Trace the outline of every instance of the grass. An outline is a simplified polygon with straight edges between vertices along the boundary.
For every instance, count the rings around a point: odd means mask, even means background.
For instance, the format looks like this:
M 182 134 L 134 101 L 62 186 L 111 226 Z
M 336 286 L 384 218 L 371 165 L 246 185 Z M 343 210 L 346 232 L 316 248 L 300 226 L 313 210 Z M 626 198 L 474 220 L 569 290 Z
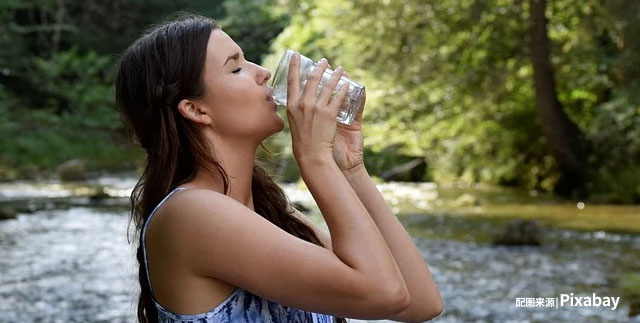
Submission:
M 566 204 L 546 205 L 506 204 L 462 208 L 444 207 L 441 211 L 448 214 L 499 219 L 525 219 L 536 220 L 554 227 L 582 231 L 602 231 L 622 233 L 640 234 L 640 206 L 602 205 L 587 205 L 582 210 L 571 204 Z
M 491 220 L 504 221 L 515 219 L 526 219 L 535 220 L 552 227 L 588 232 L 599 231 L 618 233 L 640 234 L 640 205 L 620 205 L 583 203 L 578 201 L 563 200 L 553 196 L 540 194 L 536 192 L 525 192 L 508 188 L 483 185 L 462 188 L 451 185 L 439 185 L 430 187 L 414 188 L 418 192 L 411 192 L 405 196 L 399 196 L 399 189 L 395 189 L 391 186 L 386 187 L 382 186 L 383 195 L 395 213 L 414 213 L 445 214 L 449 216 L 464 216 L 487 221 Z M 477 205 L 472 204 L 462 204 L 458 201 L 469 199 L 469 195 L 473 196 L 470 200 L 477 200 Z M 580 209 L 578 203 L 582 203 Z

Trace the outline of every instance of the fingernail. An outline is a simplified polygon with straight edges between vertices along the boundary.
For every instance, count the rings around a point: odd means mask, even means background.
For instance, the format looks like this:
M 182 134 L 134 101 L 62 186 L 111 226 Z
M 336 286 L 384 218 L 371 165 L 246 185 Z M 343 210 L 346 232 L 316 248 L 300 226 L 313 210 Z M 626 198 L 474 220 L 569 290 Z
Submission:
M 322 58 L 321 61 L 321 62 L 326 63 L 327 61 L 327 59 L 326 58 Z

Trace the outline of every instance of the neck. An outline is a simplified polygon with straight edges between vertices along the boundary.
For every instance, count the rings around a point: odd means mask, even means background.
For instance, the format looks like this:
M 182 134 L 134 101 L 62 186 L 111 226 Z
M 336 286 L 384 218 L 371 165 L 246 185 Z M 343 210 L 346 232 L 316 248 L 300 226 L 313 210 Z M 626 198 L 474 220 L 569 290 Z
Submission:
M 245 141 L 231 140 L 228 138 L 217 138 L 213 141 L 215 151 L 213 155 L 228 175 L 229 193 L 230 197 L 245 205 L 252 210 L 254 209 L 251 186 L 253 173 L 255 153 L 258 145 L 252 144 Z M 222 177 L 218 172 L 212 173 L 202 167 L 200 167 L 195 177 L 186 185 L 181 185 L 187 187 L 211 189 L 220 193 L 224 194 L 224 183 Z

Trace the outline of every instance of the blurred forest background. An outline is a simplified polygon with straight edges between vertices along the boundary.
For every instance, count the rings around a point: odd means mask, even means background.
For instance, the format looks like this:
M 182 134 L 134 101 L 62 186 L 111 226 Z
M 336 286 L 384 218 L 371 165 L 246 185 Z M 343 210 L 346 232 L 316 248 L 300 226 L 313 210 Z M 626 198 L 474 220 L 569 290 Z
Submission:
M 58 165 L 75 158 L 86 160 L 89 170 L 113 172 L 140 168 L 145 155 L 131 140 L 114 107 L 113 79 L 119 54 L 148 27 L 181 10 L 213 17 L 244 50 L 247 59 L 269 68 L 272 72 L 285 48 L 290 47 L 315 60 L 325 56 L 333 66 L 343 65 L 352 78 L 367 86 L 367 102 L 363 120 L 366 150 L 365 160 L 370 173 L 386 180 L 481 182 L 549 192 L 568 197 L 608 203 L 640 203 L 640 2 L 633 0 L 447 0 L 438 1 L 362 0 L 116 0 L 96 1 L 74 0 L 3 0 L 0 7 L 0 179 L 37 178 L 51 173 Z M 288 128 L 268 140 L 267 147 L 278 154 L 271 170 L 283 181 L 296 181 L 299 175 L 290 150 Z

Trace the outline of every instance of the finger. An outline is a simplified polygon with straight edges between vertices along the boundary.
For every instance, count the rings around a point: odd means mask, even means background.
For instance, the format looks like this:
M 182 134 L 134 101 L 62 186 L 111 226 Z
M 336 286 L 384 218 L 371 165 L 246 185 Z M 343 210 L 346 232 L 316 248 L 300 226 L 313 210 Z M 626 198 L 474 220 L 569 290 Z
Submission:
M 362 117 L 364 108 L 365 107 L 366 97 L 366 90 L 367 89 L 363 90 L 362 99 L 359 109 L 354 120 L 360 121 Z
M 292 55 L 289 65 L 288 75 L 287 82 L 287 106 L 293 105 L 299 96 L 299 81 L 300 57 L 297 51 Z
M 304 102 L 315 102 L 315 98 L 317 91 L 319 81 L 322 79 L 322 76 L 328 64 L 327 60 L 323 57 L 318 63 L 314 69 L 307 78 L 307 81 L 305 85 L 301 99 Z
M 349 88 L 349 83 L 345 82 L 343 84 L 329 104 L 330 111 L 331 111 L 334 116 L 337 116 L 340 107 L 343 103 L 345 98 L 346 98 Z
M 348 78 L 350 78 L 349 74 L 345 71 L 343 69 L 343 75 L 347 77 Z M 328 68 L 331 69 L 332 69 L 332 68 L 331 64 L 328 64 Z
M 343 69 L 340 65 L 333 73 L 329 81 L 325 84 L 321 90 L 320 96 L 318 100 L 318 106 L 327 106 L 330 98 L 336 85 L 340 80 L 343 73 Z
M 356 109 L 356 115 L 355 113 L 354 121 L 361 121 L 366 100 L 366 89 L 367 88 L 363 89 L 361 101 L 361 102 L 359 106 L 357 111 Z

